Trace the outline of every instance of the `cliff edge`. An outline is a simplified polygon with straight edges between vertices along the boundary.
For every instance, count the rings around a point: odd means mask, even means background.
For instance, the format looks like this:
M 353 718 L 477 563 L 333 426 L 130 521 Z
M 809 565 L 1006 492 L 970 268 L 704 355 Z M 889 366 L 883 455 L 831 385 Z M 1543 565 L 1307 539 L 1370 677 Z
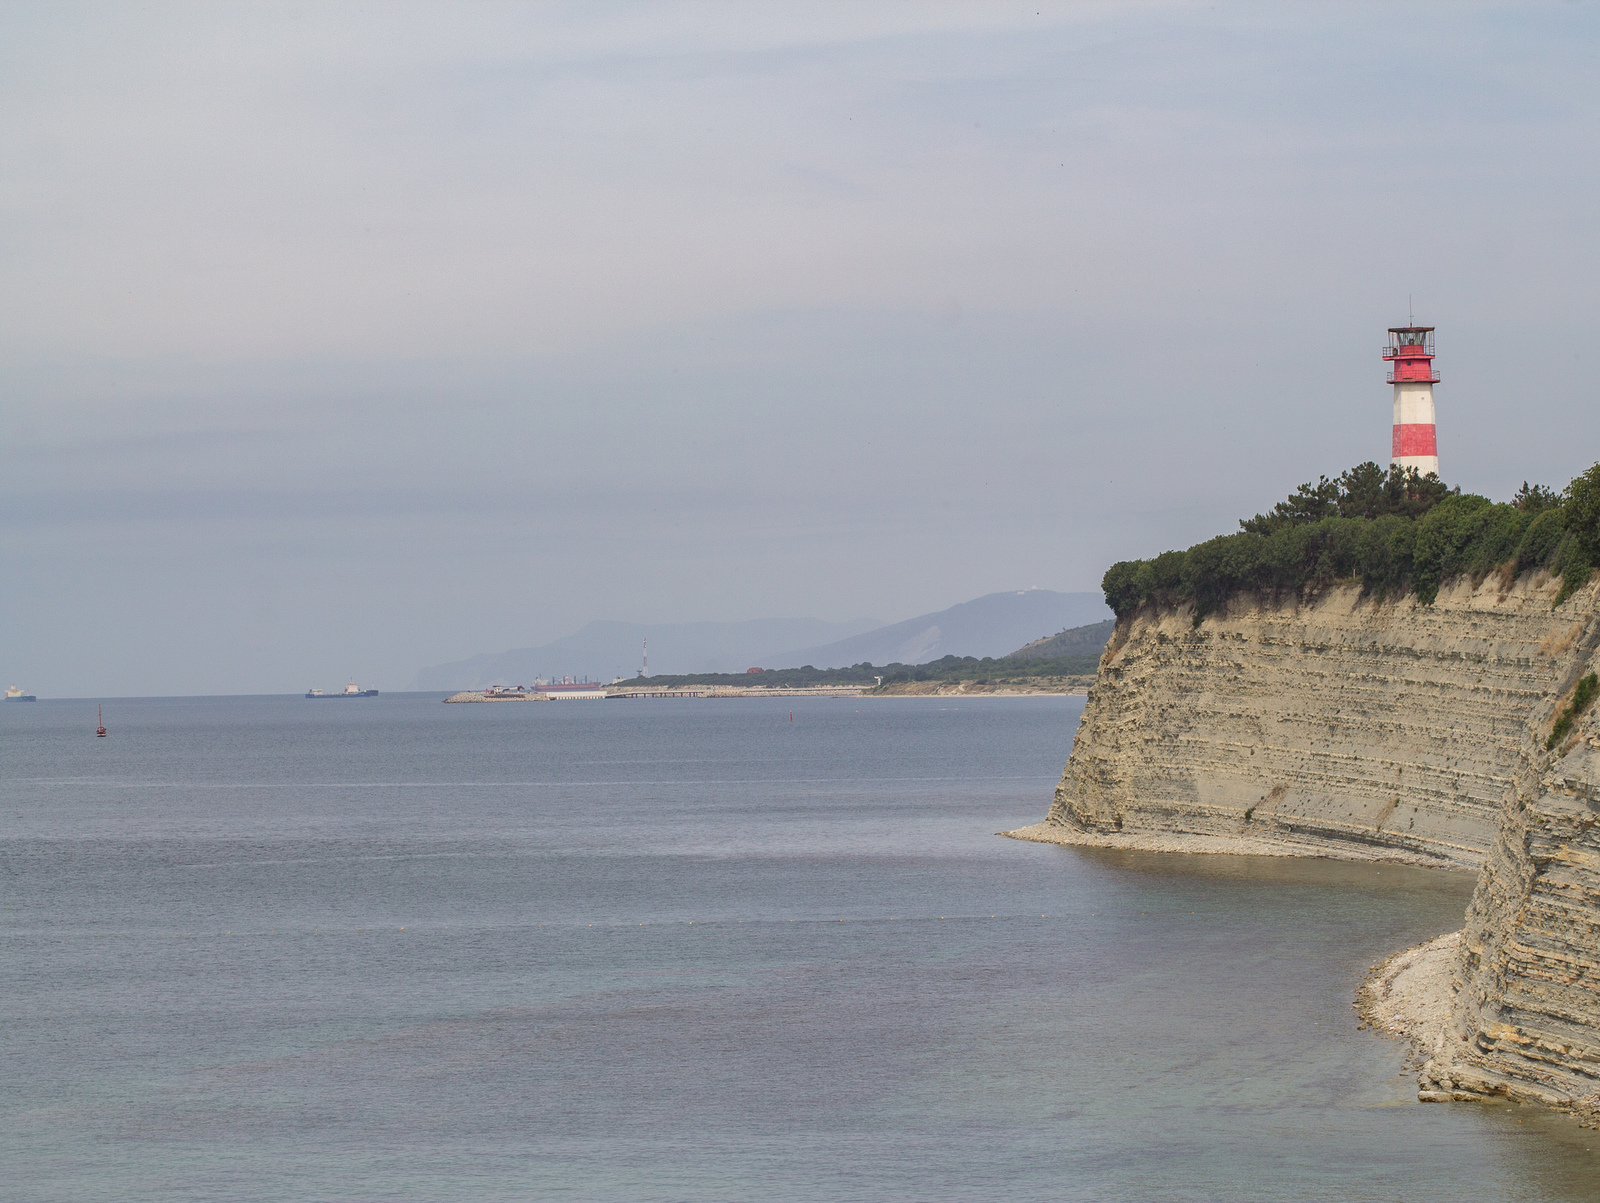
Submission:
M 1441 589 L 1434 603 L 1372 601 L 1353 585 L 1333 587 L 1308 600 L 1236 599 L 1195 624 L 1190 607 L 1145 607 L 1121 620 L 1105 652 L 1050 813 L 1044 822 L 1009 834 L 1026 839 L 1178 851 L 1223 851 L 1390 860 L 1482 871 L 1462 932 L 1430 953 L 1451 969 L 1429 976 L 1436 997 L 1413 1000 L 1429 1018 L 1409 1033 L 1421 1046 L 1420 1100 L 1504 1098 L 1566 1107 L 1600 1124 L 1600 707 L 1584 709 L 1600 670 L 1600 583 L 1587 585 L 1555 607 L 1560 580 L 1541 573 L 1459 580 Z
M 1144 607 L 1121 621 L 1105 652 L 1052 807 L 1045 822 L 1010 834 L 1052 842 L 1113 844 L 1158 850 L 1239 851 L 1389 860 L 1477 869 L 1494 841 L 1532 719 L 1587 657 L 1594 591 L 1585 589 L 1553 611 L 1559 581 L 1540 571 L 1511 581 L 1497 574 L 1476 585 L 1464 577 L 1442 588 L 1434 602 L 1372 600 L 1355 584 L 1334 585 L 1310 600 L 1237 597 L 1196 624 L 1190 607 Z
M 1600 670 L 1600 623 L 1590 620 L 1577 644 L 1583 650 L 1559 689 L 1538 710 L 1524 736 L 1507 803 L 1466 916 L 1454 981 L 1450 1023 L 1434 1040 L 1420 1076 L 1421 1098 L 1441 1100 L 1499 1096 L 1572 1108 L 1592 1123 L 1600 1120 L 1600 717 L 1593 708 L 1573 716 L 1567 731 L 1555 727 L 1587 674 Z

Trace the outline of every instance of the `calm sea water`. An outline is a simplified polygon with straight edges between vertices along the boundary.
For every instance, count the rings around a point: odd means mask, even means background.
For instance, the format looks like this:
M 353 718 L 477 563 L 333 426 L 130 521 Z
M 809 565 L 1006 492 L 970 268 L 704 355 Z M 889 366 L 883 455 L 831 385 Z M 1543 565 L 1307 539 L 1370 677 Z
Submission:
M 1366 964 L 1459 924 L 1471 879 L 1457 875 L 1321 862 L 1096 853 L 1019 843 L 992 834 L 1042 816 L 1082 707 L 1077 699 L 809 700 L 782 702 L 678 701 L 442 706 L 434 694 L 351 701 L 255 698 L 114 701 L 105 709 L 110 738 L 95 740 L 92 703 L 0 706 L 0 1158 L 6 1199 L 1138 1200 L 1592 1199 L 1600 1195 L 1600 1141 L 1538 1111 L 1417 1105 L 1399 1046 L 1356 1029 L 1349 1001 Z

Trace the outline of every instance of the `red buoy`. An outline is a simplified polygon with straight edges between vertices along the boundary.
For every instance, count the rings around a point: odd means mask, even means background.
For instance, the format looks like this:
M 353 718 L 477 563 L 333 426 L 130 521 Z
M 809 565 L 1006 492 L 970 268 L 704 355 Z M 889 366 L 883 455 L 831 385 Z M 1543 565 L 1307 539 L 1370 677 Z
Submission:
M 107 736 L 107 731 L 103 723 L 103 718 L 102 707 L 97 704 L 97 724 L 96 733 L 97 737 L 103 738 Z

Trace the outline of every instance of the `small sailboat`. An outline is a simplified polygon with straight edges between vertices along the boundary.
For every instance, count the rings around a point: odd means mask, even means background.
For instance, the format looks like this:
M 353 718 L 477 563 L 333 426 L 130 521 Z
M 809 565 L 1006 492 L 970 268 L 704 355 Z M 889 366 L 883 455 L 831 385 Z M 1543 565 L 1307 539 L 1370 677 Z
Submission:
M 97 704 L 97 724 L 96 733 L 97 737 L 103 738 L 107 736 L 107 730 L 103 723 L 103 708 Z

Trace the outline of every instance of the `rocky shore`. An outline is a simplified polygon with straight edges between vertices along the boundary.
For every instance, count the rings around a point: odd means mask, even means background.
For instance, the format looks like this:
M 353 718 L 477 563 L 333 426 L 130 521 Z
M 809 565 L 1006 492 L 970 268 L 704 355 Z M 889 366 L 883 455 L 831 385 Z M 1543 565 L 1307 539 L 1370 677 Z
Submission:
M 1122 620 L 1108 645 L 1052 808 L 1044 822 L 1004 834 L 1023 840 L 1169 851 L 1341 857 L 1472 869 L 1480 878 L 1462 929 L 1376 965 L 1356 1003 L 1365 1022 L 1412 1043 L 1422 1102 L 1503 1100 L 1552 1106 L 1600 1124 L 1600 718 L 1580 703 L 1600 670 L 1600 582 L 1554 605 L 1560 584 L 1542 572 L 1515 579 L 1497 573 L 1480 582 L 1458 579 L 1430 605 L 1364 599 L 1354 585 L 1331 589 L 1310 600 L 1236 602 L 1196 623 L 1187 608 L 1147 609 Z
M 1046 821 L 1021 828 L 997 833 L 1008 838 L 1032 842 L 1170 853 L 1255 855 L 1285 857 L 1318 856 L 1339 859 L 1341 851 L 1336 848 L 1301 849 L 1277 840 L 1242 835 L 1230 836 L 1175 832 L 1165 834 L 1108 832 L 1086 829 Z M 1395 863 L 1432 865 L 1436 862 L 1397 851 L 1366 853 L 1349 859 L 1379 859 Z
M 1418 1068 L 1440 1050 L 1451 1021 L 1455 991 L 1454 966 L 1459 953 L 1462 933 L 1458 930 L 1400 952 L 1372 968 L 1358 992 L 1355 1005 L 1362 1021 L 1373 1029 L 1407 1041 L 1412 1047 L 1412 1068 Z M 1433 1089 L 1419 1090 L 1419 1101 L 1451 1101 L 1448 1093 Z

